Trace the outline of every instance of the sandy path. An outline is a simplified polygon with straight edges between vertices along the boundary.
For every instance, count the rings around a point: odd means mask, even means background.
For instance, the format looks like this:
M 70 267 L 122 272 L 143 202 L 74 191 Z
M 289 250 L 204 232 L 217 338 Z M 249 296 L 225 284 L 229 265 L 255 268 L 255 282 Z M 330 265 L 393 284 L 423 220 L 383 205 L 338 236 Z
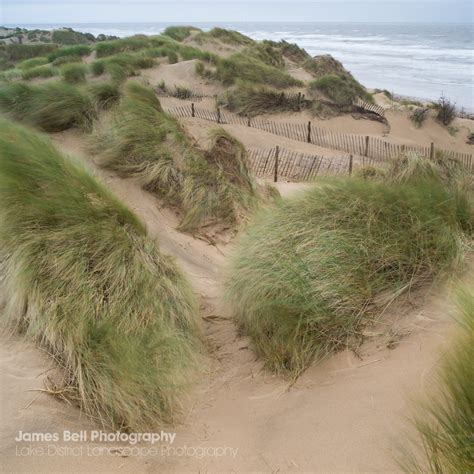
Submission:
M 239 449 L 235 457 L 194 456 L 110 457 L 15 457 L 13 439 L 18 429 L 33 431 L 90 429 L 92 422 L 81 420 L 79 411 L 42 394 L 26 409 L 24 409 L 36 395 L 25 390 L 41 387 L 41 374 L 49 365 L 39 351 L 14 339 L 1 345 L 0 360 L 2 367 L 2 402 L 6 403 L 1 435 L 4 450 L 2 461 L 4 472 L 150 472 L 179 471 L 246 472 L 250 471 L 387 472 L 397 469 L 392 460 L 392 438 L 399 436 L 407 410 L 407 399 L 427 384 L 451 325 L 448 315 L 448 288 L 435 288 L 425 305 L 419 297 L 416 307 L 409 302 L 391 314 L 371 332 L 379 334 L 363 346 L 358 357 L 346 351 L 307 371 L 291 389 L 284 381 L 261 370 L 245 340 L 237 337 L 234 327 L 226 317 L 225 308 L 219 307 L 217 296 L 226 249 L 217 249 L 189 236 L 178 233 L 174 228 L 177 222 L 172 213 L 159 207 L 158 201 L 131 181 L 125 181 L 94 167 L 95 172 L 146 222 L 151 234 L 157 237 L 163 251 L 172 253 L 189 276 L 203 303 L 204 329 L 211 346 L 208 370 L 193 394 L 193 403 L 184 424 L 177 428 L 176 446 Z M 71 131 L 53 137 L 61 148 L 77 155 L 82 156 L 80 133 Z M 288 192 L 296 192 L 299 186 L 293 186 Z

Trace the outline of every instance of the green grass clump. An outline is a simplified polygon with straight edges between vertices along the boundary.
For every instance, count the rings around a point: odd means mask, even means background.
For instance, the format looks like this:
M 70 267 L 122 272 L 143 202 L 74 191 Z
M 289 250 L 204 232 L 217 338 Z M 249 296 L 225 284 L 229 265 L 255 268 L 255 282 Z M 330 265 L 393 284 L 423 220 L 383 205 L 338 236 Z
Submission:
M 50 65 L 45 65 L 39 66 L 23 70 L 21 74 L 22 79 L 29 80 L 35 78 L 47 78 L 52 77 L 58 74 L 58 70 Z
M 136 35 L 129 37 L 115 40 L 111 41 L 104 41 L 96 44 L 95 48 L 96 52 L 98 58 L 101 58 L 117 54 L 116 53 L 138 51 L 136 50 L 144 49 L 150 46 L 150 38 L 144 35 Z
M 22 61 L 18 66 L 19 69 L 24 70 L 30 69 L 35 67 L 44 65 L 48 63 L 48 58 L 44 57 L 36 57 L 38 58 L 33 58 Z
M 196 41 L 201 42 L 201 43 L 209 39 L 217 39 L 227 44 L 234 45 L 249 45 L 255 42 L 254 40 L 236 31 L 216 27 L 208 32 L 202 33 L 196 36 Z
M 201 74 L 217 79 L 225 85 L 230 85 L 235 83 L 239 79 L 246 82 L 256 84 L 263 84 L 279 88 L 284 88 L 292 86 L 301 86 L 302 82 L 292 77 L 285 71 L 276 67 L 266 64 L 260 60 L 237 53 L 228 58 L 219 59 L 216 63 L 216 70 L 210 74 L 205 70 L 201 70 Z
M 93 35 L 89 33 L 83 33 L 75 31 L 69 28 L 62 28 L 64 29 L 54 30 L 51 37 L 53 43 L 64 45 L 70 45 L 83 44 L 96 41 Z
M 120 82 L 124 81 L 128 77 L 138 75 L 140 69 L 152 68 L 156 63 L 153 58 L 142 54 L 120 53 L 103 59 L 99 59 L 93 62 L 90 67 L 93 75 L 99 76 L 105 73 L 109 74 L 113 80 Z
M 85 64 L 77 63 L 64 64 L 61 68 L 61 73 L 63 80 L 69 83 L 74 84 L 84 82 L 86 81 L 87 66 Z
M 170 205 L 178 209 L 182 215 L 181 230 L 196 229 L 208 222 L 214 220 L 234 222 L 238 219 L 239 213 L 248 209 L 250 201 L 257 200 L 257 191 L 248 171 L 245 149 L 236 140 L 226 135 L 223 131 L 213 137 L 211 149 L 203 151 L 188 137 L 175 119 L 164 112 L 153 90 L 138 83 L 126 83 L 124 96 L 119 105 L 115 110 L 110 128 L 98 132 L 96 143 L 101 165 L 114 170 L 124 177 L 133 177 L 139 181 L 143 188 L 160 196 Z
M 63 57 L 75 57 L 80 56 L 80 57 L 89 55 L 92 51 L 91 47 L 87 45 L 76 45 L 74 46 L 63 47 L 54 51 L 48 55 L 48 59 L 51 63 L 58 58 Z
M 341 106 L 351 106 L 357 98 L 361 98 L 369 102 L 373 100 L 366 90 L 352 78 L 349 76 L 341 76 L 331 74 L 320 77 L 310 83 L 310 89 L 313 91 L 317 91 L 321 92 L 338 105 Z
M 399 462 L 403 470 L 410 473 L 463 473 L 474 472 L 474 379 L 473 375 L 474 359 L 474 294 L 471 289 L 461 292 L 459 301 L 458 331 L 449 350 L 445 352 L 438 368 L 436 381 L 425 401 L 419 403 L 412 419 L 416 432 L 416 437 L 410 439 L 410 445 L 403 449 Z
M 461 258 L 464 238 L 460 216 L 464 216 L 454 193 L 438 180 L 420 179 L 415 183 L 400 184 L 351 178 L 326 182 L 295 199 L 284 201 L 257 216 L 240 243 L 233 261 L 226 295 L 234 309 L 234 315 L 243 333 L 250 337 L 256 352 L 272 371 L 296 377 L 313 362 L 357 340 L 363 327 L 400 294 L 452 267 Z
M 8 44 L 4 46 L 5 54 L 7 59 L 13 61 L 20 61 L 26 59 L 34 58 L 39 56 L 42 57 L 47 55 L 58 49 L 57 45 L 53 44 L 43 44 Z
M 53 60 L 52 64 L 54 65 L 52 66 L 61 66 L 65 64 L 76 63 L 82 63 L 83 61 L 81 56 L 76 55 L 72 55 L 70 56 L 61 56 Z
M 112 81 L 108 82 L 103 82 L 91 84 L 89 87 L 89 93 L 92 99 L 98 108 L 99 109 L 108 109 L 114 105 L 119 101 L 121 96 L 120 87 L 119 83 Z
M 21 330 L 28 339 L 36 341 L 60 364 L 64 379 L 54 387 L 70 400 L 79 404 L 84 412 L 106 426 L 125 430 L 140 431 L 171 422 L 179 412 L 200 350 L 196 300 L 189 285 L 171 257 L 162 255 L 138 218 L 81 166 L 58 152 L 47 138 L 20 126 L 0 120 L 0 241 L 2 272 L 2 293 L 9 302 L 2 314 L 4 323 Z
M 177 41 L 182 41 L 190 36 L 192 32 L 201 32 L 201 29 L 191 26 L 172 26 L 166 28 L 163 33 L 163 35 L 168 36 Z
M 47 132 L 58 132 L 73 127 L 80 127 L 89 130 L 96 115 L 94 105 L 88 95 L 71 85 L 60 81 L 32 86 L 26 84 L 10 82 L 0 85 L 0 110 L 15 119 L 39 128 Z
M 300 105 L 297 98 L 289 98 L 283 92 L 262 86 L 256 86 L 243 83 L 239 83 L 236 87 L 227 91 L 225 98 L 227 107 L 232 111 L 245 116 L 255 116 L 260 114 L 269 113 L 286 112 L 284 111 L 294 112 L 300 110 Z

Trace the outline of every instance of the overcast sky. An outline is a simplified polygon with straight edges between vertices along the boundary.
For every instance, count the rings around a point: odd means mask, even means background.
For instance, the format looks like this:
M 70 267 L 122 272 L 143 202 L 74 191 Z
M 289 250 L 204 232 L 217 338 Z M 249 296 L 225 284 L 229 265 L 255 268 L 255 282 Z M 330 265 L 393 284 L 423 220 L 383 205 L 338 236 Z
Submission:
M 188 0 L 184 1 L 138 0 L 0 0 L 0 24 L 59 23 L 155 22 L 173 22 L 177 23 L 206 22 L 270 21 L 275 22 L 301 21 L 310 22 L 326 21 L 343 22 L 435 22 L 464 23 L 473 21 L 474 0 L 315 0 L 285 1 L 259 0 L 255 1 L 241 0 Z

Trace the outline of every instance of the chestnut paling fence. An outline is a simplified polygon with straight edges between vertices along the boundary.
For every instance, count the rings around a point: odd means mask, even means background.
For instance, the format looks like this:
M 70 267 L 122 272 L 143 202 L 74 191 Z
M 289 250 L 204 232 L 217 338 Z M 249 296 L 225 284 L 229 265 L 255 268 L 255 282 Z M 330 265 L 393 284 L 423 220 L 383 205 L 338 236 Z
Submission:
M 311 144 L 344 152 L 348 154 L 363 157 L 365 164 L 373 164 L 388 161 L 404 153 L 416 153 L 426 157 L 433 158 L 437 152 L 441 152 L 445 156 L 459 161 L 469 170 L 474 171 L 474 161 L 471 154 L 438 148 L 434 143 L 427 147 L 405 144 L 394 143 L 381 138 L 352 134 L 341 133 L 314 126 L 311 121 L 305 123 L 299 122 L 286 123 L 257 118 L 244 117 L 218 109 L 212 110 L 197 106 L 192 102 L 191 104 L 174 107 L 165 107 L 166 111 L 176 117 L 194 117 L 222 124 L 233 124 L 246 126 L 262 130 L 276 135 Z

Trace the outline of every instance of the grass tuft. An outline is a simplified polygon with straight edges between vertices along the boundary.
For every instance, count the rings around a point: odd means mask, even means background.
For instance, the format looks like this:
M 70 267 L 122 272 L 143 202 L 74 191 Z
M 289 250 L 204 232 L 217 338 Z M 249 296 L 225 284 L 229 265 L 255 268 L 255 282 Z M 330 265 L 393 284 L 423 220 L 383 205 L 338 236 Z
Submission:
M 403 470 L 410 473 L 466 473 L 474 471 L 474 379 L 473 375 L 474 359 L 474 294 L 471 290 L 461 291 L 459 301 L 458 332 L 449 350 L 445 353 L 437 372 L 437 379 L 426 400 L 419 403 L 412 419 L 417 435 L 410 439 L 410 446 L 403 448 L 400 456 L 399 463 Z
M 119 101 L 121 96 L 120 85 L 115 82 L 111 81 L 109 82 L 103 82 L 91 84 L 89 87 L 89 92 L 92 99 L 96 105 L 98 109 L 109 109 Z
M 61 74 L 64 80 L 69 83 L 74 84 L 84 82 L 86 81 L 87 65 L 80 63 L 70 63 L 65 65 L 61 67 Z
M 140 221 L 86 170 L 57 151 L 46 137 L 2 119 L 0 125 L 0 240 L 3 293 L 9 301 L 3 315 L 4 323 L 21 330 L 24 335 L 46 349 L 61 366 L 64 376 L 56 388 L 66 398 L 78 403 L 84 412 L 105 426 L 123 430 L 140 431 L 173 421 L 180 411 L 200 349 L 196 301 L 191 289 L 172 258 L 161 254 Z
M 50 65 L 41 65 L 43 66 L 38 66 L 30 68 L 24 69 L 21 74 L 21 78 L 24 80 L 29 80 L 35 78 L 47 78 L 52 77 L 58 74 L 58 70 Z
M 145 189 L 161 197 L 170 205 L 178 209 L 182 215 L 181 229 L 186 231 L 196 229 L 212 220 L 234 223 L 239 217 L 240 212 L 248 208 L 252 202 L 257 200 L 257 192 L 248 170 L 245 151 L 242 145 L 223 131 L 216 132 L 211 138 L 212 143 L 210 150 L 202 150 L 187 136 L 177 121 L 164 112 L 153 90 L 136 82 L 126 84 L 124 96 L 114 113 L 111 127 L 97 132 L 96 145 L 100 162 L 103 166 L 114 170 L 124 177 L 132 176 L 139 181 Z
M 33 86 L 20 83 L 7 83 L 0 85 L 0 110 L 15 119 L 39 128 L 47 132 L 58 132 L 73 127 L 79 127 L 89 130 L 96 115 L 96 111 L 92 102 L 88 95 L 71 85 L 63 82 L 59 81 Z
M 373 100 L 369 93 L 356 81 L 348 75 L 340 76 L 332 74 L 325 75 L 311 82 L 309 86 L 311 91 L 318 91 L 326 95 L 331 100 L 339 106 L 351 106 L 357 98 L 361 98 L 371 103 Z
M 225 96 L 226 106 L 232 111 L 245 116 L 254 116 L 265 113 L 294 112 L 300 111 L 301 105 L 296 96 L 289 97 L 282 92 L 277 90 L 271 89 L 264 86 L 256 86 L 249 84 L 239 82 L 235 88 L 228 90 Z
M 168 36 L 173 39 L 180 42 L 187 38 L 194 32 L 199 32 L 203 31 L 198 28 L 191 26 L 171 26 L 164 29 L 163 35 Z
M 227 289 L 227 297 L 234 309 L 234 316 L 244 334 L 250 337 L 256 352 L 272 371 L 296 377 L 313 362 L 345 346 L 358 338 L 364 325 L 398 295 L 450 268 L 459 261 L 462 251 L 464 210 L 453 192 L 438 180 L 418 179 L 416 183 L 390 183 L 353 178 L 328 182 L 296 198 L 286 201 L 257 215 L 240 243 L 233 261 Z

